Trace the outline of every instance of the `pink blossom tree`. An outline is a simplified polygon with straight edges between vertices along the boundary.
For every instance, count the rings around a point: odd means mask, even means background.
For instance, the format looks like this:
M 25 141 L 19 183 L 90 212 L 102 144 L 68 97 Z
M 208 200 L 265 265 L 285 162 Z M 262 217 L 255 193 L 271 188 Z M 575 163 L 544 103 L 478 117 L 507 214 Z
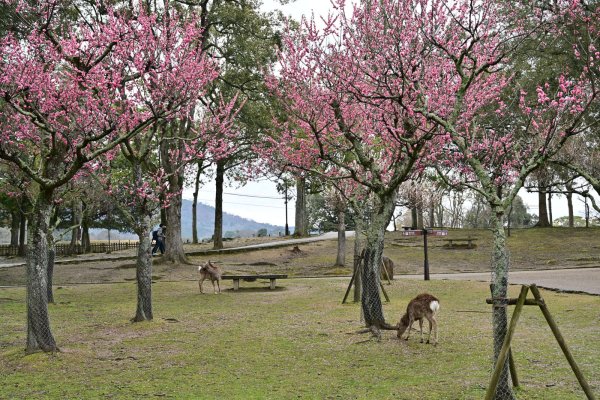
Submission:
M 300 168 L 319 171 L 333 179 L 351 178 L 369 190 L 376 198 L 366 236 L 366 257 L 362 306 L 367 327 L 386 327 L 378 297 L 375 271 L 380 262 L 385 227 L 391 215 L 394 196 L 400 184 L 427 165 L 450 168 L 455 176 L 466 176 L 469 184 L 487 199 L 495 213 L 492 277 L 496 297 L 505 297 L 508 283 L 508 256 L 503 228 L 503 217 L 527 175 L 578 132 L 595 97 L 598 53 L 591 46 L 584 49 L 591 65 L 579 76 L 560 75 L 553 86 L 540 85 L 533 103 L 530 94 L 520 91 L 510 64 L 511 58 L 525 41 L 535 39 L 550 31 L 560 35 L 560 18 L 581 18 L 582 23 L 593 24 L 595 20 L 576 2 L 556 2 L 558 9 L 551 15 L 539 10 L 531 20 L 520 18 L 521 5 L 494 1 L 462 0 L 451 2 L 436 0 L 384 1 L 359 3 L 348 18 L 343 1 L 337 2 L 338 14 L 324 21 L 324 28 L 319 31 L 313 21 L 305 21 L 299 32 L 286 35 L 278 78 L 272 85 L 285 105 L 290 120 L 281 126 L 282 134 L 272 145 L 289 163 Z M 507 319 L 505 308 L 494 308 L 494 329 L 497 342 L 502 343 Z M 507 93 L 516 91 L 517 112 L 524 117 L 516 118 L 503 101 Z M 500 384 L 506 397 L 513 398 L 505 373 Z M 515 120 L 526 121 L 526 129 L 514 125 Z M 504 119 L 502 124 L 488 125 L 495 118 Z M 597 36 L 596 27 L 587 31 Z
M 387 57 L 398 59 L 397 49 L 387 47 L 380 39 L 386 29 L 366 5 L 355 8 L 353 16 L 347 19 L 341 3 L 337 20 L 330 16 L 322 30 L 317 29 L 314 21 L 303 21 L 303 28 L 297 33 L 289 33 L 284 38 L 284 50 L 281 54 L 277 80 L 273 78 L 272 87 L 285 108 L 286 121 L 279 126 L 279 134 L 271 141 L 269 150 L 276 153 L 271 157 L 283 157 L 286 163 L 300 170 L 306 170 L 332 180 L 352 180 L 357 182 L 361 196 L 366 189 L 370 194 L 361 199 L 372 198 L 372 202 L 364 202 L 362 207 L 370 222 L 366 229 L 362 277 L 363 281 L 362 309 L 367 327 L 379 335 L 379 330 L 393 328 L 385 320 L 380 299 L 378 274 L 383 248 L 385 229 L 393 213 L 397 187 L 409 178 L 419 160 L 434 154 L 426 151 L 428 143 L 434 138 L 436 127 L 408 109 L 399 101 L 404 97 L 418 103 L 416 88 L 403 85 L 403 78 L 393 72 Z M 402 55 L 406 63 L 418 65 L 420 52 L 427 52 L 427 44 L 418 38 L 418 31 L 408 29 L 393 38 L 398 47 L 414 45 L 412 49 Z M 400 13 L 409 24 L 411 13 Z M 416 67 L 412 78 L 416 79 L 422 72 Z M 377 28 L 383 31 L 375 35 Z
M 50 327 L 46 295 L 47 239 L 50 219 L 57 189 L 77 176 L 86 164 L 128 140 L 148 130 L 158 121 L 171 119 L 185 113 L 203 86 L 215 76 L 214 66 L 198 51 L 198 39 L 202 34 L 195 20 L 183 21 L 175 10 L 165 14 L 147 13 L 142 7 L 126 8 L 97 8 L 90 2 L 66 2 L 50 0 L 35 3 L 14 0 L 8 2 L 13 16 L 29 29 L 24 37 L 9 34 L 0 41 L 0 96 L 4 103 L 4 116 L 0 122 L 0 157 L 20 169 L 35 185 L 35 199 L 28 238 L 27 271 L 27 351 L 56 351 L 57 346 Z M 79 15 L 74 23 L 63 23 L 66 15 Z

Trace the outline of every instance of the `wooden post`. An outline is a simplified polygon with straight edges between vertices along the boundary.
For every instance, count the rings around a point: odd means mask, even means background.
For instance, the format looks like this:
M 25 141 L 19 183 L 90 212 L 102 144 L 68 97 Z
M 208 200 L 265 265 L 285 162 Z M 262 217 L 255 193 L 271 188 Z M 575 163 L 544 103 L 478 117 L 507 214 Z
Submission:
M 589 400 L 594 400 L 595 398 L 590 388 L 581 371 L 577 365 L 565 341 L 560 332 L 556 323 L 550 313 L 536 285 L 531 285 L 531 290 L 534 296 L 539 303 L 540 308 L 556 339 L 579 382 L 579 383 Z
M 389 275 L 385 266 L 385 263 L 383 261 L 383 256 L 382 258 L 381 265 L 383 273 L 384 275 L 385 273 L 385 277 L 387 280 L 389 285 L 390 284 L 391 286 L 391 281 Z
M 519 297 L 519 298 L 511 319 L 508 331 L 505 336 L 504 341 L 497 360 L 488 389 L 486 393 L 485 400 L 493 400 L 499 380 L 510 349 L 510 343 L 523 307 L 529 287 L 523 284 Z
M 383 285 L 380 280 L 379 284 L 380 282 L 380 287 L 382 291 L 387 302 L 390 302 L 390 300 L 386 291 L 385 290 L 385 289 Z
M 345 304 L 346 301 L 353 284 L 355 277 L 357 269 L 355 269 L 351 278 L 351 280 L 349 284 L 343 299 L 342 304 Z
M 516 365 L 514 361 L 513 352 L 512 354 L 512 349 L 510 346 L 509 351 L 509 366 L 513 387 L 519 387 L 519 382 L 517 374 Z

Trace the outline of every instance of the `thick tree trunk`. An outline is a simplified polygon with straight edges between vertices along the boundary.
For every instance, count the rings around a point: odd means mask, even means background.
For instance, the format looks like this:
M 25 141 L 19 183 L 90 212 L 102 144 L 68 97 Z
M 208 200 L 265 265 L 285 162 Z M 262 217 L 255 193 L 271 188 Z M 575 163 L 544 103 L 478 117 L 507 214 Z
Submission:
M 213 239 L 213 249 L 223 249 L 223 192 L 225 169 L 225 160 L 218 160 L 216 164 L 216 175 L 215 180 L 216 184 L 215 203 L 215 217 Z
M 91 243 L 89 233 L 89 224 L 88 217 L 84 217 L 82 223 L 81 244 L 83 253 L 87 253 L 86 254 L 91 252 Z
M 503 226 L 503 212 L 496 210 L 492 223 L 493 238 L 492 267 L 492 278 L 493 298 L 498 299 L 503 299 L 507 297 L 510 260 L 509 254 L 506 244 L 506 238 Z M 497 359 L 507 332 L 508 325 L 507 308 L 502 305 L 493 308 L 492 320 L 494 340 L 494 363 Z M 495 400 L 510 400 L 514 399 L 509 372 L 509 364 L 507 359 L 497 387 Z
M 41 350 L 47 352 L 58 351 L 57 345 L 51 331 L 48 307 L 48 287 L 47 283 L 48 253 L 48 240 L 47 235 L 52 209 L 52 191 L 41 190 L 37 196 L 30 222 L 28 238 L 27 265 L 27 338 L 26 351 L 29 353 Z
M 83 207 L 82 202 L 78 199 L 73 201 L 72 217 L 72 221 L 74 226 L 72 229 L 72 233 L 70 245 L 70 249 L 71 253 L 79 254 L 78 244 L 80 243 L 81 237 L 81 225 L 82 221 Z
M 181 236 L 181 218 L 182 198 L 181 191 L 179 189 L 178 194 L 172 197 L 169 203 L 169 206 L 166 211 L 167 216 L 165 244 L 165 254 L 163 258 L 167 261 L 174 263 L 188 263 L 187 257 L 186 257 Z
M 163 260 L 174 263 L 188 263 L 183 247 L 183 243 L 181 235 L 181 219 L 182 195 L 184 180 L 183 161 L 177 156 L 183 152 L 184 144 L 182 140 L 176 139 L 163 141 L 160 148 L 161 156 L 161 164 L 168 177 L 169 187 L 169 191 L 172 195 L 169 200 L 168 206 L 161 211 L 161 222 L 166 225 L 165 250 Z M 185 135 L 180 131 L 185 129 L 185 124 L 178 124 L 175 120 L 168 125 L 163 126 L 163 132 L 165 136 L 169 136 L 171 130 L 178 135 Z
M 363 314 L 366 326 L 375 329 L 380 329 L 386 327 L 381 300 L 379 292 L 380 288 L 380 269 L 383 252 L 385 230 L 387 221 L 389 221 L 390 216 L 393 211 L 394 198 L 383 200 L 372 220 L 366 232 L 366 246 L 363 255 L 362 282 L 363 286 L 361 302 Z
M 344 266 L 345 264 L 346 238 L 346 234 L 345 233 L 346 229 L 345 220 L 345 211 L 341 208 L 338 212 L 338 237 L 337 254 L 335 266 Z
M 295 227 L 293 236 L 298 237 L 304 237 L 308 236 L 307 220 L 306 203 L 306 177 L 296 177 L 296 188 L 297 196 L 296 194 L 295 213 Z
M 148 217 L 144 217 L 140 225 L 138 233 L 139 241 L 136 264 L 137 300 L 136 314 L 132 321 L 137 322 L 151 320 L 153 319 L 152 302 L 152 268 L 151 245 L 150 230 L 151 232 L 151 219 Z
M 538 211 L 539 217 L 537 225 L 539 227 L 549 227 L 550 225 L 548 218 L 547 206 L 546 199 L 546 187 L 542 185 L 539 185 L 538 190 Z
M 200 179 L 202 170 L 201 167 L 201 163 L 197 163 L 197 172 L 195 177 L 193 198 L 192 207 L 192 243 L 197 244 L 199 240 L 198 239 L 197 213 L 197 208 L 199 189 Z
M 10 244 L 11 246 L 16 247 L 19 245 L 19 236 L 20 218 L 20 214 L 19 210 L 12 210 L 11 213 L 11 226 L 10 233 L 11 231 L 10 237 L 11 235 Z
M 381 258 L 383 250 L 383 241 L 380 245 L 376 243 L 370 245 L 367 241 L 367 246 L 363 254 L 362 275 L 363 286 L 361 302 L 364 320 L 367 327 L 375 326 L 380 327 L 384 325 L 385 321 L 381 300 L 379 292 L 380 280 L 377 266 L 381 265 Z

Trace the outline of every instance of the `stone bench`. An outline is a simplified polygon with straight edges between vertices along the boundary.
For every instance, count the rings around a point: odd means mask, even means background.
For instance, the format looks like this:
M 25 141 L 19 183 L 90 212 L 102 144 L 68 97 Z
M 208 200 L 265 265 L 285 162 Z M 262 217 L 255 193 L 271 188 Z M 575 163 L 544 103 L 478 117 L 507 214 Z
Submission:
M 248 282 L 252 282 L 258 279 L 270 279 L 270 289 L 273 290 L 276 288 L 276 279 L 283 279 L 287 278 L 287 274 L 258 274 L 254 275 L 222 275 L 221 280 L 233 280 L 233 290 L 239 290 L 240 279 Z

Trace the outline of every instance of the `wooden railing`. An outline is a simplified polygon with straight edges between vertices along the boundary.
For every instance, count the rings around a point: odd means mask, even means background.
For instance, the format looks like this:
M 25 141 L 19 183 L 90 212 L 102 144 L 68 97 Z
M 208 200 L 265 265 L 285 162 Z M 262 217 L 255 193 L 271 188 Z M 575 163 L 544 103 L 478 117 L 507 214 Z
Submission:
M 92 243 L 90 247 L 90 253 L 109 253 L 138 247 L 138 241 L 118 241 L 120 242 L 104 243 Z M 77 245 L 73 246 L 69 244 L 61 244 L 56 244 L 56 255 L 60 256 L 76 254 L 84 254 L 84 249 L 82 245 Z M 0 245 L 0 256 L 19 256 L 19 246 L 4 245 Z M 26 251 L 26 245 L 25 247 L 25 253 Z

